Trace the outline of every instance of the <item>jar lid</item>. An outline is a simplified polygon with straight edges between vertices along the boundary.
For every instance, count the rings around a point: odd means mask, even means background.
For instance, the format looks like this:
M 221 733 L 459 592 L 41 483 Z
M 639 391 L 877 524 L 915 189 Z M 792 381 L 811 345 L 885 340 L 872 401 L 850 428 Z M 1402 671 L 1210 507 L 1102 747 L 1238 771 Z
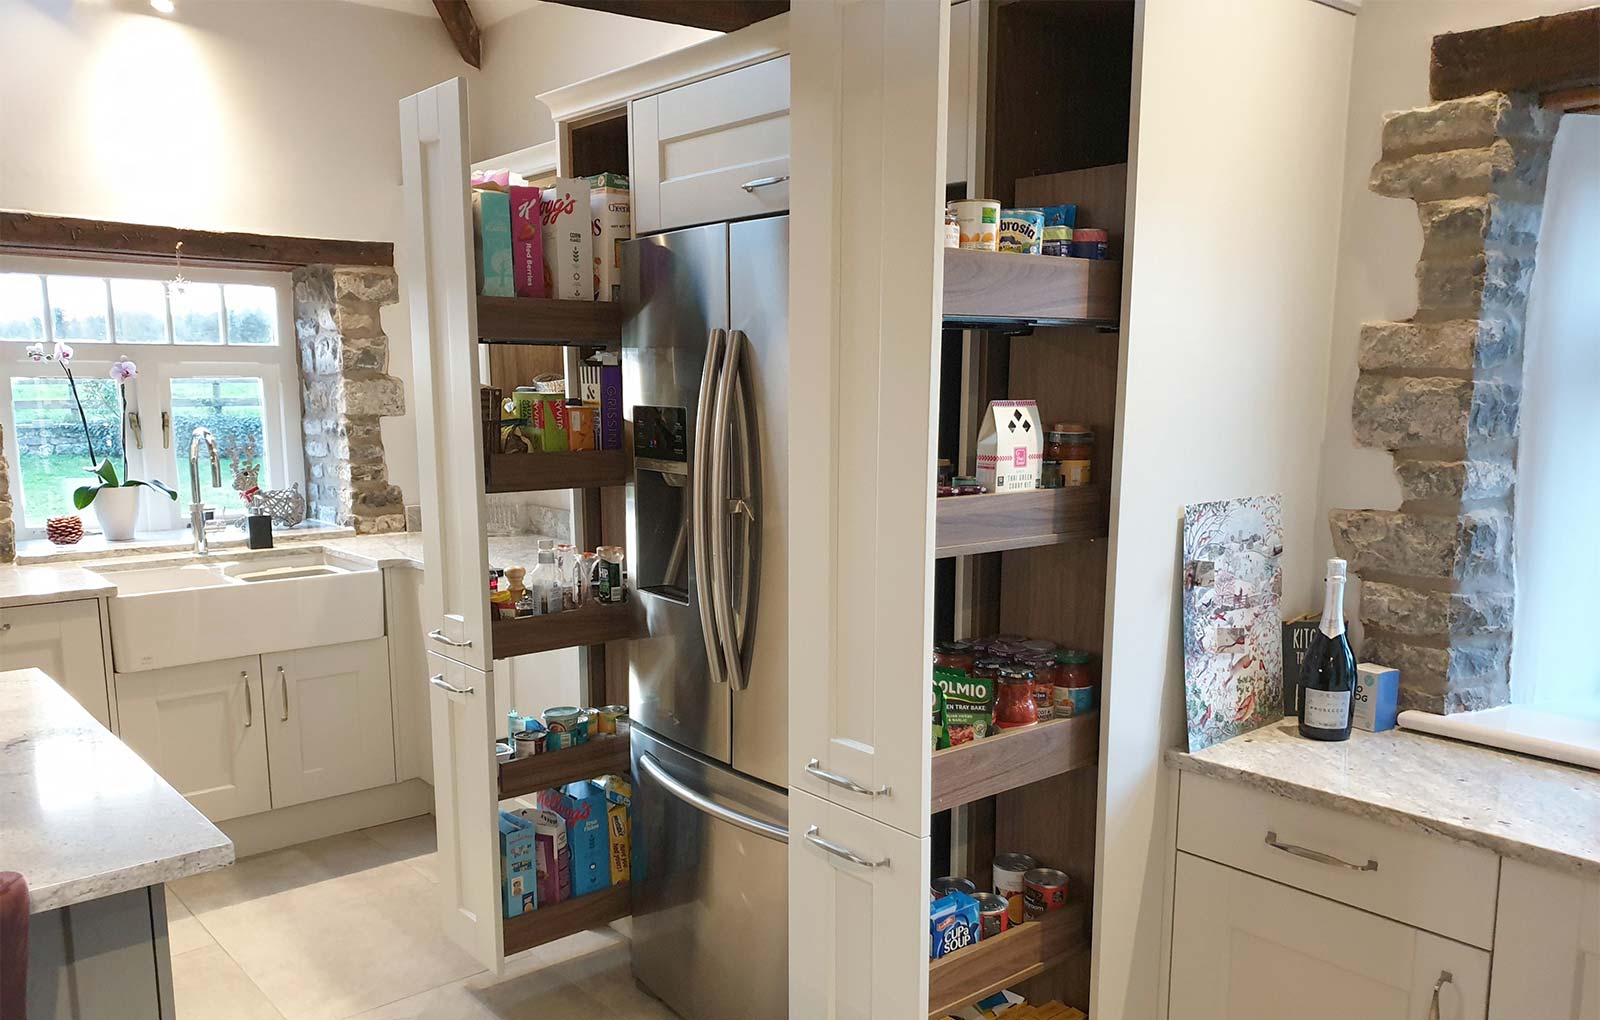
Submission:
M 1056 656 L 1056 662 L 1063 664 L 1088 664 L 1093 657 L 1088 651 L 1067 649 L 1059 651 Z
M 964 653 L 970 652 L 972 647 L 969 641 L 958 640 L 943 640 L 935 642 L 935 650 L 942 652 Z
M 1033 670 L 1021 665 L 1004 665 L 999 670 L 999 679 L 1003 682 L 1031 682 L 1036 678 Z
M 991 656 L 985 656 L 976 660 L 973 668 L 994 669 L 998 670 L 1007 667 L 1008 663 L 1003 659 Z

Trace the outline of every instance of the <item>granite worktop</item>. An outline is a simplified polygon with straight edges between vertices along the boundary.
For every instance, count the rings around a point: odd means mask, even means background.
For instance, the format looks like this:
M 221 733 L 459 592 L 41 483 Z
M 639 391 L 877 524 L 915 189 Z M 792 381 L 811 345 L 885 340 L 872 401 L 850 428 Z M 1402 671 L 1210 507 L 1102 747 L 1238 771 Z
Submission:
M 1168 750 L 1166 763 L 1181 770 L 1245 784 L 1291 799 L 1472 844 L 1537 865 L 1600 876 L 1600 773 L 1470 744 L 1398 729 L 1376 734 L 1356 731 L 1348 742 L 1316 742 L 1299 737 L 1292 718 L 1193 753 Z
M 21 872 L 30 886 L 31 912 L 39 913 L 224 867 L 235 860 L 232 842 L 42 670 L 26 669 L 0 672 L 0 870 Z
M 114 594 L 115 587 L 102 576 L 73 563 L 56 565 L 14 566 L 0 565 L 0 609 L 17 606 L 68 601 Z

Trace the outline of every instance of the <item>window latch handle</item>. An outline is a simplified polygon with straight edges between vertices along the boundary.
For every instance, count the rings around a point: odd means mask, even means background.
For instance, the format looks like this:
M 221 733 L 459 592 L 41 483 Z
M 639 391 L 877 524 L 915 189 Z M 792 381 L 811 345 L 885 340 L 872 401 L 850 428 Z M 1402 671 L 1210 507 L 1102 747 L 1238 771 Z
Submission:
M 136 410 L 129 410 L 127 413 L 127 423 L 133 438 L 136 449 L 143 449 L 141 420 L 139 414 Z
M 171 445 L 171 418 L 170 411 L 164 409 L 161 413 L 161 418 L 162 440 L 163 449 L 170 449 Z

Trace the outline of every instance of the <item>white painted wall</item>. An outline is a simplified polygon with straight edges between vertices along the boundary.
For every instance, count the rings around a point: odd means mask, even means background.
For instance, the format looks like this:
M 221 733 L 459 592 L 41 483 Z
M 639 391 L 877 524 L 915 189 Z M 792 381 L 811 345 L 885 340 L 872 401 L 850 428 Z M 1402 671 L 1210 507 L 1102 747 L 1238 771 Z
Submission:
M 1285 611 L 1302 611 L 1315 570 L 1314 534 L 1323 530 L 1318 502 L 1320 440 L 1325 405 L 1353 17 L 1309 0 L 1147 0 L 1140 8 L 1136 46 L 1130 237 L 1125 294 L 1121 423 L 1114 476 L 1111 587 L 1102 736 L 1103 760 L 1095 919 L 1093 1013 L 1097 1020 L 1150 1020 L 1157 1017 L 1163 936 L 1163 896 L 1170 880 L 1168 814 L 1173 784 L 1160 756 L 1184 741 L 1180 604 L 1181 513 L 1186 503 L 1268 493 L 1285 497 Z

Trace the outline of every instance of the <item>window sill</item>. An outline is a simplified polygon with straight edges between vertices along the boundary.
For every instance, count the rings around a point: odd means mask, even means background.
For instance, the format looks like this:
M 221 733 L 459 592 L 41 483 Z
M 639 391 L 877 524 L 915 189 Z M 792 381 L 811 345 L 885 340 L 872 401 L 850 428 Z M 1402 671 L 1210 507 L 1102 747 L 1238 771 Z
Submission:
M 188 529 L 141 533 L 131 541 L 109 542 L 100 534 L 89 534 L 72 546 L 57 546 L 42 538 L 18 540 L 16 565 L 56 563 L 159 553 L 181 553 L 193 551 L 193 537 Z M 357 534 L 353 528 L 308 520 L 291 529 L 275 528 L 273 534 L 275 543 L 346 537 Z M 247 535 L 237 527 L 229 525 L 208 534 L 211 550 L 246 548 Z
M 1580 713 L 1575 705 L 1572 714 L 1562 714 L 1545 707 L 1526 705 L 1511 705 L 1445 716 L 1415 711 L 1401 712 L 1398 720 L 1401 727 L 1596 770 L 1600 770 L 1600 717 Z

